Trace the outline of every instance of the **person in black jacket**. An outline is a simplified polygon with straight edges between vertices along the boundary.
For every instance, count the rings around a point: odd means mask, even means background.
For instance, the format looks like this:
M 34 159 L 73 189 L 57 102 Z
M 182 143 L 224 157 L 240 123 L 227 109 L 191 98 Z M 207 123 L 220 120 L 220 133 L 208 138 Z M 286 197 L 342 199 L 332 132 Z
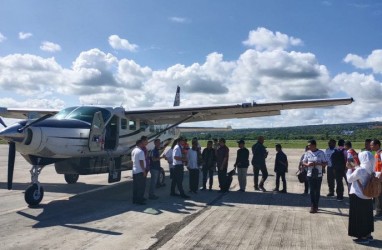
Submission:
M 208 141 L 207 143 L 207 147 L 203 150 L 202 155 L 202 164 L 203 182 L 203 186 L 200 190 L 206 190 L 207 179 L 209 178 L 209 190 L 212 190 L 213 182 L 213 176 L 216 166 L 216 156 L 215 149 L 211 146 L 213 146 L 213 142 L 212 141 Z
M 286 154 L 282 151 L 282 147 L 280 144 L 276 144 L 275 148 L 277 152 L 276 155 L 275 162 L 275 166 L 274 170 L 276 174 L 276 186 L 274 190 L 272 191 L 279 191 L 280 193 L 286 193 L 287 191 L 287 187 L 285 175 L 288 171 L 288 162 Z M 279 190 L 280 178 L 281 177 L 283 184 L 283 188 L 280 192 Z
M 252 162 L 254 174 L 254 186 L 255 190 L 260 190 L 266 193 L 266 189 L 264 187 L 264 183 L 268 177 L 268 173 L 266 165 L 266 160 L 268 153 L 268 152 L 263 144 L 264 142 L 264 138 L 263 136 L 259 136 L 257 142 L 257 143 L 252 146 L 252 153 L 253 155 Z M 262 173 L 262 178 L 259 184 L 259 181 L 258 183 L 259 175 L 259 171 L 263 172 Z
M 245 193 L 246 185 L 247 172 L 249 164 L 249 151 L 245 146 L 245 141 L 243 140 L 239 140 L 238 143 L 239 148 L 237 152 L 237 156 L 236 161 L 234 165 L 237 169 L 238 178 L 240 189 L 238 190 Z

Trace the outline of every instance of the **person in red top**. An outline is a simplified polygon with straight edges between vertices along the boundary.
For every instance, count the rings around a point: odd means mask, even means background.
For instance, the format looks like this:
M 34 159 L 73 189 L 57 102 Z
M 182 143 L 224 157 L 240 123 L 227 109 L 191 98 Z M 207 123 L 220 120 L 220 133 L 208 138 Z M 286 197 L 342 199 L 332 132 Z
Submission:
M 374 157 L 375 159 L 374 171 L 377 172 L 381 172 L 382 168 L 381 154 L 382 154 L 381 146 L 381 142 L 377 139 L 373 139 L 370 144 L 371 148 L 372 151 L 376 152 Z M 378 219 L 382 218 L 382 193 L 379 197 L 375 198 L 376 213 L 374 217 L 377 219 Z

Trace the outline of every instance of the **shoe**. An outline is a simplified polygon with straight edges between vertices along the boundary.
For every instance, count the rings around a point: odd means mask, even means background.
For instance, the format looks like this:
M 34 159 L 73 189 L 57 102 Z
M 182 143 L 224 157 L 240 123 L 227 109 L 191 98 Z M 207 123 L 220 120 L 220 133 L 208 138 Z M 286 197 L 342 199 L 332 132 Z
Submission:
M 314 209 L 312 206 L 309 212 L 312 213 L 316 213 L 315 207 Z
M 329 193 L 325 196 L 329 197 L 333 197 L 334 195 L 334 193 Z
M 262 192 L 266 192 L 266 189 L 263 187 L 259 187 Z
M 259 191 L 260 191 L 259 187 L 255 186 L 254 189 L 254 190 Z
M 314 208 L 315 213 L 318 213 L 318 208 Z
M 369 240 L 366 238 L 358 238 L 352 241 L 356 242 L 354 243 L 361 244 L 369 244 Z
M 209 191 L 212 191 L 212 187 L 211 188 L 210 186 Z
M 369 236 L 366 238 L 370 241 L 373 241 L 374 240 L 373 236 L 369 235 L 371 236 Z
M 159 198 L 159 197 L 155 195 L 152 195 L 150 196 L 149 197 L 150 200 L 155 200 Z
M 207 188 L 203 187 L 199 189 L 202 191 L 206 191 L 206 189 Z
M 381 219 L 382 217 L 382 213 L 378 213 L 376 214 L 375 214 L 374 218 L 377 219 Z
M 190 198 L 190 196 L 183 194 L 184 195 L 180 195 L 180 197 L 186 199 Z
M 170 196 L 180 196 L 180 194 L 176 193 L 170 193 Z
M 286 190 L 283 190 L 279 191 L 279 193 L 287 193 L 287 191 Z

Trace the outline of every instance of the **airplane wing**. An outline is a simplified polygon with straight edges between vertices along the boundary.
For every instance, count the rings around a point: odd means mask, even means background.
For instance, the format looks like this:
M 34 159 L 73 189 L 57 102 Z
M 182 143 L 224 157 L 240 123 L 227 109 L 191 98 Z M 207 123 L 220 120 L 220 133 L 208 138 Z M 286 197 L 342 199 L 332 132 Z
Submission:
M 38 118 L 45 115 L 50 114 L 55 114 L 59 112 L 61 110 L 55 109 L 38 109 L 18 108 L 10 108 L 0 107 L 0 116 L 4 117 L 5 118 L 26 119 L 31 119 Z
M 245 118 L 280 115 L 281 110 L 327 107 L 341 105 L 346 105 L 350 104 L 354 101 L 353 98 L 337 98 L 333 99 L 314 99 L 306 100 L 288 101 L 268 103 L 252 103 L 232 104 L 209 106 L 183 107 L 177 107 L 153 109 L 129 110 L 125 111 L 125 115 L 133 119 L 138 119 L 152 123 L 159 124 L 170 124 L 186 122 L 191 122 L 215 120 L 224 119 Z

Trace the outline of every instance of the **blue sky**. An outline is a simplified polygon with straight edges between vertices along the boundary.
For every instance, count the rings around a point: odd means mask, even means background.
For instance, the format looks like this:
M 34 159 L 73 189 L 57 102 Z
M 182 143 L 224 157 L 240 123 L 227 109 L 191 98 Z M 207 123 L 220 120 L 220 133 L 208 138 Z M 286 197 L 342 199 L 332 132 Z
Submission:
M 350 107 L 318 110 L 286 111 L 281 117 L 248 119 L 242 121 L 230 120 L 213 124 L 237 127 L 280 126 L 380 120 L 380 111 L 372 115 L 363 113 L 363 109 L 373 100 L 374 105 L 380 104 L 382 63 L 382 29 L 382 4 L 378 1 L 340 1 L 243 0 L 233 1 L 224 0 L 172 1 L 165 0 L 138 1 L 22 1 L 0 0 L 0 106 L 54 108 L 82 104 L 93 104 L 98 103 L 130 107 L 170 106 L 172 102 L 176 84 L 182 87 L 183 105 L 241 102 L 250 100 L 263 101 L 351 96 L 358 101 Z M 344 109 L 349 109 L 350 115 L 342 115 Z

